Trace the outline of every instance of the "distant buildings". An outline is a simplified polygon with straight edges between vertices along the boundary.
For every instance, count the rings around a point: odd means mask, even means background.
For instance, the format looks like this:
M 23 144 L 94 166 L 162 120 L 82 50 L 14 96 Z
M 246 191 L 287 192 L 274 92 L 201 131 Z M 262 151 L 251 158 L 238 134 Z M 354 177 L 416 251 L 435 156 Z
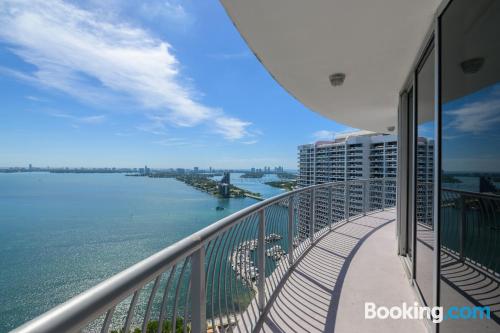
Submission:
M 282 173 L 284 172 L 284 168 L 281 166 L 274 167 L 273 172 L 270 166 L 264 166 L 264 168 L 258 168 L 252 167 L 250 170 L 251 173 L 262 173 L 269 174 L 274 172 L 275 173 Z
M 342 134 L 338 135 L 331 141 L 319 141 L 313 144 L 306 144 L 298 147 L 298 161 L 299 167 L 298 186 L 303 187 L 330 182 L 359 179 L 385 179 L 385 189 L 382 188 L 381 182 L 376 186 L 370 186 L 370 200 L 368 204 L 372 207 L 380 207 L 382 203 L 382 190 L 385 194 L 386 206 L 394 205 L 396 198 L 397 152 L 397 135 L 387 135 L 364 131 Z M 419 152 L 418 167 L 426 171 L 418 174 L 421 180 L 432 179 L 432 164 L 433 141 L 428 141 L 419 137 Z M 352 211 L 362 211 L 363 205 L 362 193 L 362 185 L 355 185 L 351 187 L 350 206 Z M 322 203 L 319 197 L 315 223 L 319 226 L 327 224 L 328 211 L 326 202 Z M 299 228 L 305 233 L 310 221 L 308 214 L 309 200 L 302 200 L 301 205 L 306 206 L 301 211 L 302 216 L 299 216 Z M 333 204 L 332 217 L 334 221 L 344 219 L 344 202 Z M 427 186 L 423 186 L 416 200 L 432 202 L 432 195 Z M 425 219 L 431 216 L 429 209 L 423 209 L 417 213 L 417 218 Z
M 142 175 L 150 175 L 151 171 L 150 168 L 147 167 L 147 164 L 144 168 L 140 168 L 139 170 L 139 174 Z
M 223 176 L 219 183 L 218 184 L 218 191 L 220 196 L 223 197 L 229 197 L 230 195 L 230 173 L 228 172 L 224 172 Z

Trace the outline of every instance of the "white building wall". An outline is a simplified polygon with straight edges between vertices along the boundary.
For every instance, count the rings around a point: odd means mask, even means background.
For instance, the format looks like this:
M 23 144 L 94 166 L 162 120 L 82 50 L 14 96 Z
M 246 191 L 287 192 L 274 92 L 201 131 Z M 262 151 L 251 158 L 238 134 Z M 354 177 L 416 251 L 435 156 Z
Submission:
M 339 135 L 332 141 L 321 141 L 311 144 L 298 146 L 299 174 L 298 185 L 304 187 L 316 184 L 345 180 L 346 176 L 350 180 L 359 179 L 384 178 L 388 180 L 385 187 L 386 205 L 395 204 L 396 196 L 397 144 L 397 135 L 385 135 L 363 131 Z M 327 218 L 328 210 L 327 193 L 318 192 L 316 201 L 315 224 L 317 229 L 328 224 Z M 362 185 L 351 185 L 350 190 L 350 200 L 351 214 L 363 211 Z M 369 202 L 371 206 L 381 206 L 382 189 L 382 181 L 372 183 L 370 190 L 373 197 L 380 201 Z M 341 220 L 345 218 L 344 206 L 343 201 L 334 202 L 332 210 L 332 217 L 333 221 Z M 310 221 L 308 213 L 299 216 L 300 229 L 304 233 L 303 238 L 307 234 Z M 303 196 L 299 203 L 305 212 L 310 211 L 310 197 Z M 336 189 L 338 197 L 343 197 L 345 189 Z

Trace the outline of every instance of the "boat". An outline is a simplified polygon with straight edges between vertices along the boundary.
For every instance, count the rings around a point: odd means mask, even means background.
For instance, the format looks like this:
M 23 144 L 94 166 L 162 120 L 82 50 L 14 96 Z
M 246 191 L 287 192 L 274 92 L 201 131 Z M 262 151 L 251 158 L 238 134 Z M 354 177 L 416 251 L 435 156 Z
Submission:
M 281 240 L 282 238 L 282 236 L 278 234 L 274 233 L 270 233 L 265 239 L 266 243 L 269 243 Z

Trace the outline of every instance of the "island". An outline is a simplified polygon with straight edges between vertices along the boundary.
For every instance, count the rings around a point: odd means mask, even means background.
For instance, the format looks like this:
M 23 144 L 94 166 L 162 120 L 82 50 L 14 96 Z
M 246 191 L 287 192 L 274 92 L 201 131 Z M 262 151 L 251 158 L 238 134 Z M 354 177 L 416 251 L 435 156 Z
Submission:
M 220 183 L 216 181 L 203 176 L 195 175 L 179 175 L 175 177 L 176 180 L 181 181 L 191 186 L 218 197 L 226 197 L 221 194 L 220 187 Z M 229 185 L 229 194 L 227 197 L 233 198 L 244 197 L 250 197 L 258 200 L 262 200 L 260 193 L 256 193 L 237 187 L 233 185 Z
M 456 183 L 462 183 L 462 181 L 461 180 L 457 178 L 452 175 L 446 174 L 445 173 L 442 177 L 442 182 L 445 183 L 451 183 L 449 184 Z
M 294 174 L 286 172 L 279 172 L 278 174 L 277 172 L 277 177 L 281 179 L 287 179 L 292 180 L 296 179 L 297 176 Z
M 264 173 L 260 172 L 247 172 L 240 176 L 240 178 L 262 178 L 264 175 Z
M 153 178 L 173 178 L 197 189 L 221 198 L 234 198 L 249 197 L 258 200 L 263 200 L 260 193 L 252 192 L 235 186 L 230 184 L 229 181 L 224 182 L 224 181 L 219 182 L 209 178 L 207 175 L 197 174 L 190 174 L 171 172 L 154 172 L 146 176 Z M 227 190 L 223 191 L 221 189 L 221 185 L 224 190 L 227 186 Z
M 265 184 L 274 187 L 284 189 L 288 191 L 292 191 L 296 186 L 297 184 L 296 180 L 289 180 L 287 181 L 275 181 L 265 182 Z

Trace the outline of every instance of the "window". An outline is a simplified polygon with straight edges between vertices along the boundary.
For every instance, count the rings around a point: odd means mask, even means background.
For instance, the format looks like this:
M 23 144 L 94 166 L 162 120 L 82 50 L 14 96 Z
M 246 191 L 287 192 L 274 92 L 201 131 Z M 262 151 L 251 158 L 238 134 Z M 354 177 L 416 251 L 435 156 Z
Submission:
M 442 141 L 441 145 L 442 167 L 441 185 L 440 252 L 441 261 L 440 272 L 440 303 L 446 308 L 453 306 L 491 306 L 491 320 L 446 320 L 441 325 L 441 332 L 498 332 L 500 313 L 498 309 L 500 290 L 498 278 L 500 271 L 500 40 L 498 36 L 500 29 L 500 1 L 485 1 L 453 0 L 441 17 L 441 97 Z

